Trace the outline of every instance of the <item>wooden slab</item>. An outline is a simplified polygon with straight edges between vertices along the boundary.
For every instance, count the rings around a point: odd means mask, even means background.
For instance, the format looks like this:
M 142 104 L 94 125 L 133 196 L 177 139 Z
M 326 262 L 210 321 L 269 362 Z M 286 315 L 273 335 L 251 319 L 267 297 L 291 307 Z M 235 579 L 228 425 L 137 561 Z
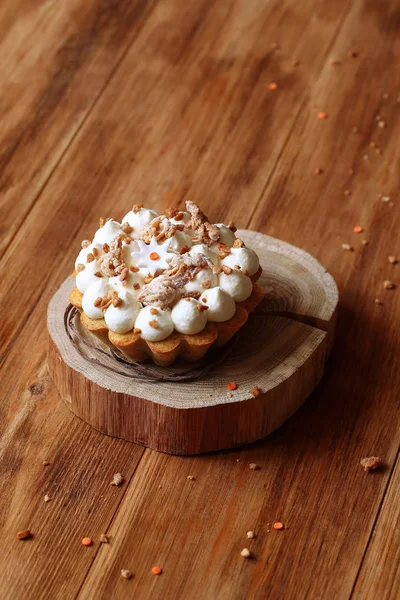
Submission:
M 222 364 L 197 381 L 144 381 L 133 378 L 130 366 L 120 366 L 112 356 L 106 357 L 100 352 L 72 342 L 65 328 L 64 317 L 70 291 L 74 286 L 74 277 L 68 278 L 54 296 L 49 306 L 48 327 L 50 334 L 48 359 L 50 373 L 63 399 L 72 411 L 101 432 L 145 445 L 160 451 L 176 454 L 193 454 L 241 445 L 263 438 L 283 424 L 299 407 L 322 378 L 329 347 L 333 338 L 338 295 L 335 282 L 319 263 L 304 251 L 264 235 L 240 230 L 240 234 L 259 254 L 264 273 L 260 281 L 266 292 L 265 307 L 251 315 L 239 340 Z M 226 385 L 233 380 L 239 387 L 233 392 L 229 392 Z M 255 397 L 251 391 L 257 385 L 263 393 Z M 325 331 L 314 326 L 316 321 L 324 324 Z M 95 341 L 89 334 L 81 330 L 91 343 Z M 290 318 L 283 316 L 288 311 Z

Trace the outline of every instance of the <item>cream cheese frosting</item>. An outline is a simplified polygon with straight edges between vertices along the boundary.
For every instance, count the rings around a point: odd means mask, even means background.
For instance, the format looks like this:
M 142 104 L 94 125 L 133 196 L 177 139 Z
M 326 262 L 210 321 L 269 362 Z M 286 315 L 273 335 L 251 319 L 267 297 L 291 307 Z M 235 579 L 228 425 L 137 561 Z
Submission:
M 121 223 L 113 219 L 102 220 L 92 240 L 85 240 L 75 262 L 76 286 L 82 294 L 82 310 L 91 319 L 104 319 L 109 330 L 121 334 L 133 331 L 146 340 L 154 342 L 166 339 L 174 330 L 185 335 L 193 335 L 201 332 L 208 322 L 223 322 L 232 318 L 236 311 L 236 303 L 246 300 L 252 292 L 253 284 L 250 278 L 259 269 L 259 260 L 256 253 L 235 236 L 235 228 L 231 222 L 228 226 L 222 223 L 212 224 L 196 204 L 187 201 L 186 210 L 170 209 L 163 215 L 137 204 L 124 217 Z

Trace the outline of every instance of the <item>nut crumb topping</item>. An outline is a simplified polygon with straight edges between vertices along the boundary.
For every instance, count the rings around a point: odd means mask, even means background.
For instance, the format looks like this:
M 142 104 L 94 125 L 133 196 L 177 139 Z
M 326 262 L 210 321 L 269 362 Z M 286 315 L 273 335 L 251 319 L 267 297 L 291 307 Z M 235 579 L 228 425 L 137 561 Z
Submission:
M 380 467 L 383 463 L 382 459 L 379 457 L 371 456 L 373 457 L 367 457 L 360 460 L 360 463 L 364 470 L 368 472 L 371 470 L 374 470 Z
M 83 240 L 81 243 L 81 247 L 83 248 L 87 248 L 91 244 L 90 240 Z
M 98 271 L 94 273 L 94 276 L 101 278 L 103 277 L 103 273 L 102 273 L 99 271 Z
M 93 253 L 88 253 L 87 255 L 86 262 L 89 263 L 94 261 L 94 257 Z
M 259 387 L 256 385 L 250 390 L 250 394 L 251 394 L 255 397 L 259 396 L 262 393 Z
M 141 329 L 140 328 L 136 328 L 136 326 L 133 331 L 134 334 L 139 334 L 141 333 Z
M 121 226 L 121 230 L 125 233 L 128 234 L 132 232 L 133 232 L 133 228 L 130 226 L 128 222 L 124 222 Z
M 211 281 L 209 280 L 205 280 L 205 281 L 201 283 L 201 287 L 205 289 L 209 289 L 211 286 Z
M 105 223 L 105 219 L 102 217 L 100 217 L 99 220 L 99 225 L 101 229 L 103 227 Z
M 130 271 L 136 273 L 134 272 L 139 272 L 139 268 L 136 266 L 130 266 L 129 269 Z
M 134 289 L 136 290 L 140 289 L 140 284 L 138 283 L 134 283 L 133 286 Z
M 225 265 L 224 264 L 221 268 L 224 273 L 228 275 L 232 273 L 233 271 L 233 269 Z
M 100 297 L 99 297 L 95 299 L 94 304 L 95 307 L 99 307 L 100 306 L 102 302 L 102 298 Z
M 109 245 L 106 243 L 104 243 L 103 246 L 103 250 L 105 253 L 109 253 L 110 249 Z
M 237 238 L 233 244 L 232 248 L 233 247 L 236 248 L 240 248 L 245 247 L 245 245 L 243 241 L 241 239 Z
M 150 321 L 149 320 L 148 325 L 151 327 L 158 330 L 159 326 L 158 322 L 154 319 Z
M 150 313 L 154 315 L 155 315 L 159 314 L 159 310 L 157 308 L 153 307 L 151 308 L 150 309 Z
M 198 304 L 197 309 L 199 312 L 204 312 L 202 311 L 208 310 L 209 307 L 207 305 L 201 304 L 203 305 L 199 305 Z
M 136 214 L 137 213 L 143 208 L 143 204 L 139 203 L 134 205 L 133 204 L 132 211 L 132 212 Z
M 84 270 L 85 269 L 85 265 L 84 265 L 81 263 L 78 264 L 76 269 L 78 273 Z

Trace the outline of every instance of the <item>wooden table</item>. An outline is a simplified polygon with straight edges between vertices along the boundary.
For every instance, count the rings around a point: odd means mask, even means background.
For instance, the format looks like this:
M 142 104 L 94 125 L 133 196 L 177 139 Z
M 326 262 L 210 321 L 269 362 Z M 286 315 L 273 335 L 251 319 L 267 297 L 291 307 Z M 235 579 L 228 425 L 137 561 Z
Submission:
M 0 72 L 1 296 L 1 495 L 1 598 L 127 598 L 175 600 L 399 598 L 398 562 L 400 557 L 399 368 L 400 289 L 384 289 L 385 279 L 400 285 L 399 265 L 389 263 L 388 256 L 400 256 L 398 198 L 400 114 L 400 4 L 394 0 L 191 0 L 68 0 L 15 0 L 0 4 Z M 215 222 L 233 219 L 239 227 L 259 230 L 301 247 L 317 257 L 336 278 L 341 295 L 336 344 L 326 378 L 294 418 L 266 440 L 239 450 L 185 458 L 168 456 L 97 433 L 66 410 L 47 374 L 45 315 L 49 299 L 70 271 L 81 240 L 90 236 L 100 215 L 120 218 L 134 201 L 161 208 L 189 199 L 200 202 Z M 363 472 L 359 459 L 372 455 L 382 456 L 386 467 L 373 473 Z M 109 485 L 115 472 L 123 473 L 126 482 L 120 488 Z M 31 540 L 17 541 L 16 531 L 27 528 L 33 533 Z M 246 561 L 239 552 L 247 546 L 255 557 Z M 131 580 L 120 577 L 121 568 L 133 571 Z M 275 520 L 285 524 L 282 532 L 270 529 Z M 87 549 L 80 540 L 87 535 L 95 542 Z M 158 578 L 150 572 L 155 564 L 164 570 Z M 111 536 L 108 544 L 98 542 L 101 533 Z M 258 535 L 251 541 L 245 535 L 250 529 Z

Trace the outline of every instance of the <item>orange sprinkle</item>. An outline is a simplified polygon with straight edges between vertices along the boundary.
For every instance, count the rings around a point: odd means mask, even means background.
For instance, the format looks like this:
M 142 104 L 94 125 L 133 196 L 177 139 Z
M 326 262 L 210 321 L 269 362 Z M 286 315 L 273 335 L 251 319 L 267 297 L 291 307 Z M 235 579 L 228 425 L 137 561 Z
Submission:
M 279 522 L 275 522 L 273 525 L 273 529 L 277 530 L 281 530 L 285 528 L 284 527 L 283 523 Z
M 160 575 L 162 573 L 162 569 L 158 566 L 154 566 L 152 569 L 152 573 L 155 575 Z
M 150 259 L 153 260 L 158 260 L 160 258 L 158 253 L 156 252 L 151 252 L 149 256 Z
M 328 116 L 327 113 L 323 112 L 319 112 L 318 115 L 318 119 L 322 119 L 321 120 L 327 119 Z
M 237 388 L 237 384 L 234 382 L 229 382 L 227 386 L 228 389 L 231 390 L 236 390 Z
M 273 90 L 272 91 L 277 89 L 278 88 L 278 84 L 275 82 L 271 82 L 268 86 L 269 90 Z
M 360 233 L 363 232 L 363 228 L 360 226 L 354 226 L 353 230 L 355 234 L 356 233 Z
M 88 537 L 86 537 L 82 539 L 82 544 L 85 546 L 91 546 L 92 544 L 92 539 Z

